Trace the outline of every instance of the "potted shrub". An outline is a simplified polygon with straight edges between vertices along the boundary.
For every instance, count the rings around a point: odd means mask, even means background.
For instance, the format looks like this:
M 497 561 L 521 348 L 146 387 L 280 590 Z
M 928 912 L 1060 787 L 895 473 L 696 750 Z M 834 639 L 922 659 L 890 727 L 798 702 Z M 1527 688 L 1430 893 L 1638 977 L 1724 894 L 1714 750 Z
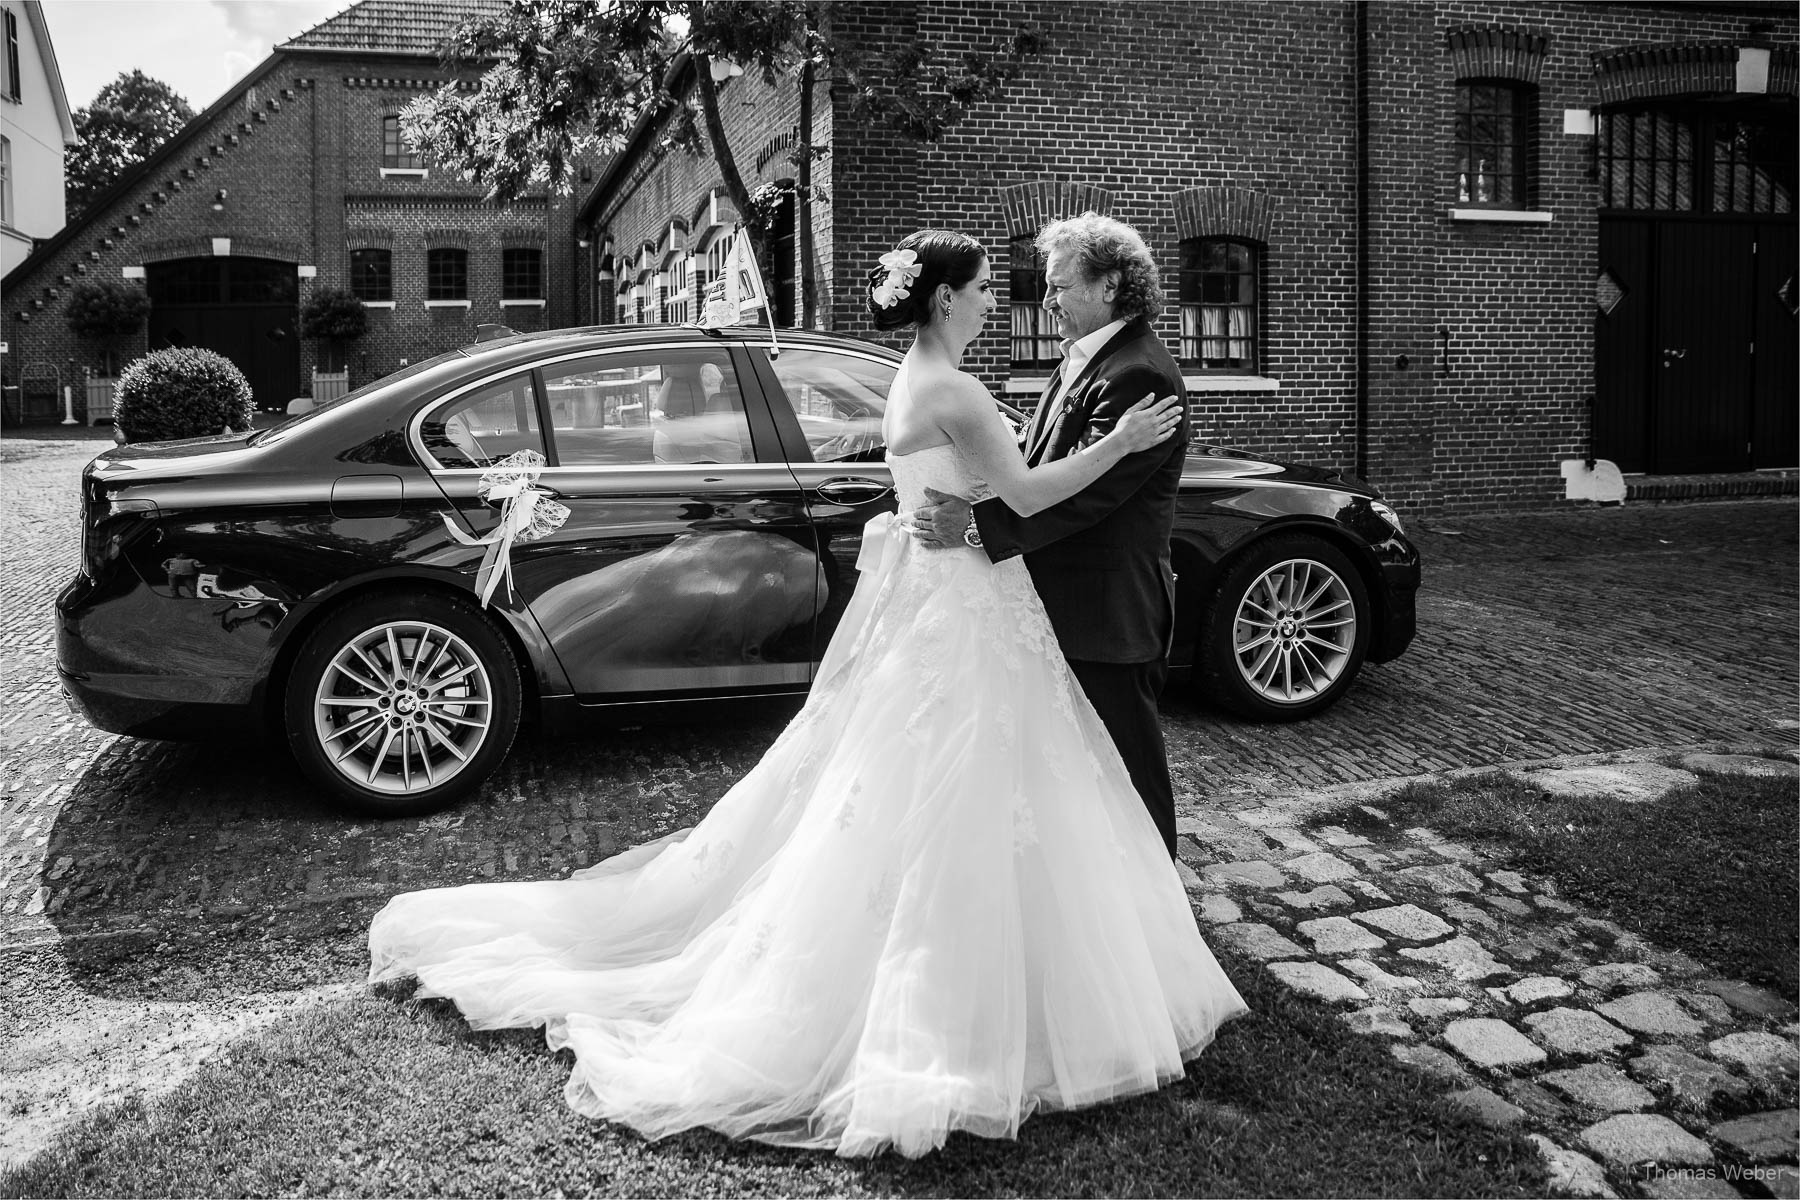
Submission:
M 348 291 L 332 288 L 319 288 L 301 309 L 300 326 L 302 336 L 324 343 L 324 370 L 314 369 L 312 398 L 315 404 L 342 396 L 349 389 L 345 344 L 364 336 L 368 323 L 367 311 L 361 300 Z
M 73 333 L 99 343 L 103 366 L 101 373 L 87 377 L 86 404 L 89 423 L 112 414 L 114 389 L 115 359 L 119 339 L 136 332 L 142 325 L 150 309 L 150 301 L 142 290 L 116 282 L 83 282 L 74 287 L 65 310 L 66 323 Z
M 254 413 L 252 391 L 243 374 L 230 360 L 213 351 L 192 347 L 177 347 L 152 352 L 130 363 L 119 377 L 115 391 L 114 424 L 121 441 L 157 441 L 243 431 L 252 428 Z

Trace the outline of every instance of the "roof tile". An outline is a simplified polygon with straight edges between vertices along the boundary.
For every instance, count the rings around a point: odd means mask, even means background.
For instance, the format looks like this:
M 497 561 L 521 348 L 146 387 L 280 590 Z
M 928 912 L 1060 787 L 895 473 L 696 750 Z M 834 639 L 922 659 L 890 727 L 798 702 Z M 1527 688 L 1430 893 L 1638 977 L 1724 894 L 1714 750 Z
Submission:
M 502 0 L 363 0 L 277 47 L 285 50 L 298 49 L 370 51 L 436 57 L 442 43 L 464 19 L 502 10 Z

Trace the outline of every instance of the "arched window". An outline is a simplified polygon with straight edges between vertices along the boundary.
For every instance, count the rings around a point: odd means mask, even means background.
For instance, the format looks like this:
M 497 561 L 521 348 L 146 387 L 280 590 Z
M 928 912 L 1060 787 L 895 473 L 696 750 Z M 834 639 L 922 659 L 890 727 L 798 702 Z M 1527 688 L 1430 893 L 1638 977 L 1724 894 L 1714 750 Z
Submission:
M 676 252 L 668 257 L 662 274 L 663 282 L 663 305 L 661 319 L 668 324 L 686 324 L 691 318 L 691 297 L 689 271 L 690 258 L 685 252 Z
M 1030 236 L 1012 238 L 1010 245 L 1008 279 L 1008 294 L 1011 317 L 1011 361 L 1014 368 L 1053 368 L 1061 358 L 1060 341 L 1051 318 L 1042 306 L 1046 294 L 1045 265 Z
M 1457 83 L 1455 149 L 1457 164 L 1456 200 L 1460 206 L 1524 209 L 1530 207 L 1529 182 L 1530 135 L 1536 88 L 1507 80 L 1468 80 Z
M 1260 368 L 1259 345 L 1260 245 L 1248 241 L 1222 238 L 1190 238 L 1181 243 L 1179 287 L 1181 332 L 1180 359 L 1183 366 L 1234 373 L 1257 373 Z

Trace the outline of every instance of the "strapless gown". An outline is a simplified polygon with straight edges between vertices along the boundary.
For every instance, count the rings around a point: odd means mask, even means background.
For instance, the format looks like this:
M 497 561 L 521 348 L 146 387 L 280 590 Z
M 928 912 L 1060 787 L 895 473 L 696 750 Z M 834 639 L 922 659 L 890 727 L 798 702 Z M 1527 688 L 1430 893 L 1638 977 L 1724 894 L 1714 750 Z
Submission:
M 1074 1108 L 1150 1090 L 1176 1078 L 1244 1004 L 1200 936 L 1183 887 L 1108 735 L 1069 672 L 1023 563 L 992 564 L 978 550 L 924 550 L 879 517 L 870 525 L 859 584 L 804 707 L 763 757 L 696 826 L 555 881 L 478 884 L 397 895 L 370 927 L 371 981 L 416 976 L 421 996 L 450 997 L 474 1028 L 544 1025 L 549 1045 L 575 1052 L 565 1098 L 581 1114 L 623 1123 L 653 1139 L 697 1126 L 769 1143 L 856 1155 L 930 1152 L 953 1130 L 1010 1138 L 1033 1111 Z M 951 445 L 889 457 L 902 510 L 924 504 L 924 487 L 975 497 L 982 488 Z

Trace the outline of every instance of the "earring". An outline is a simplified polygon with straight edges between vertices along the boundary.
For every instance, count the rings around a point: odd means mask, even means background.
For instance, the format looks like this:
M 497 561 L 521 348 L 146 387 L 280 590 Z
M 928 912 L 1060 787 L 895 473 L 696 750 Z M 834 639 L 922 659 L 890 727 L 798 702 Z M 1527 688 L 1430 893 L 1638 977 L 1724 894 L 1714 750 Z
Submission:
M 952 312 L 952 305 L 948 302 L 946 302 L 943 307 L 944 318 L 947 320 L 951 318 Z

